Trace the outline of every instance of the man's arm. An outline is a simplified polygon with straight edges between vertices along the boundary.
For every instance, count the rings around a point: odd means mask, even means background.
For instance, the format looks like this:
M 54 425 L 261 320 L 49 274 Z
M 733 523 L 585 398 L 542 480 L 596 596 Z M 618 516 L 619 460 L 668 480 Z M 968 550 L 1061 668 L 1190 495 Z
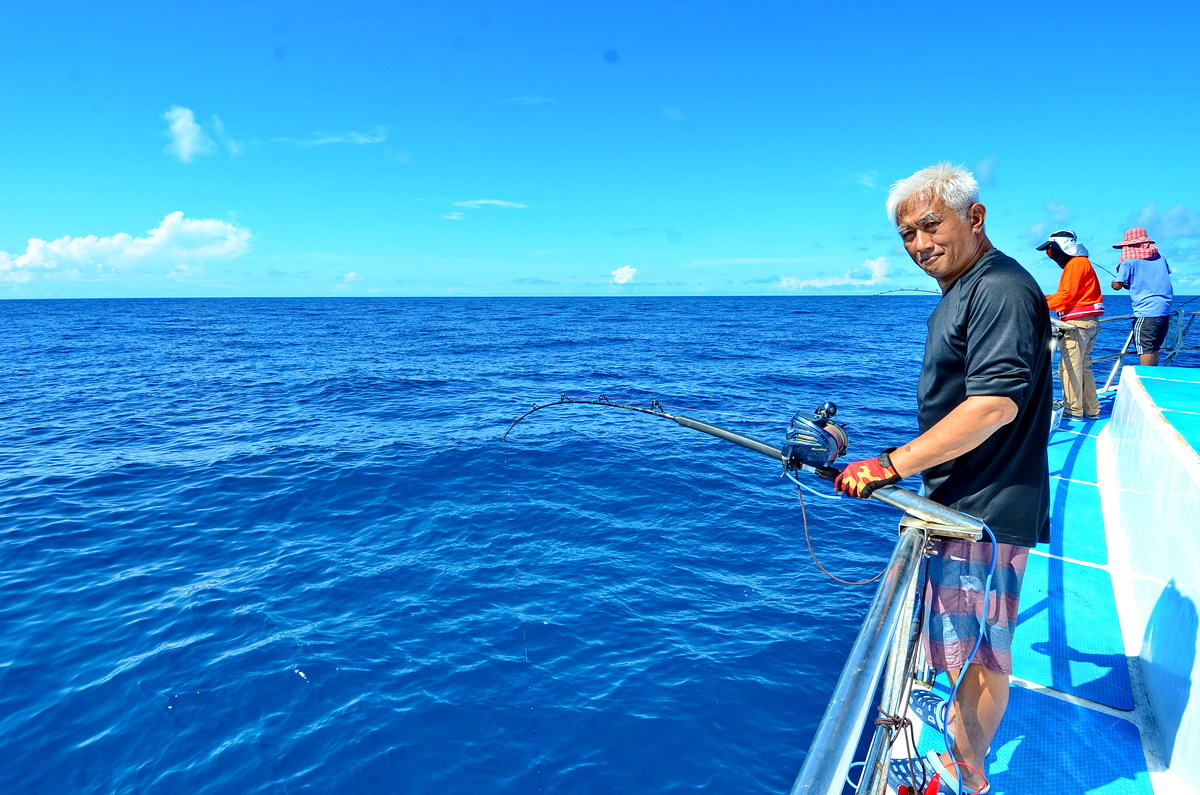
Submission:
M 1009 423 L 1017 416 L 1018 406 L 1011 398 L 1003 396 L 970 396 L 930 429 L 913 440 L 890 453 L 893 469 L 904 478 L 910 476 L 969 452 L 984 442 L 1000 428 Z
M 1123 263 L 1118 263 L 1117 270 L 1118 276 L 1111 284 L 1112 289 L 1120 290 L 1121 289 L 1128 289 L 1132 275 L 1129 268 L 1122 268 Z

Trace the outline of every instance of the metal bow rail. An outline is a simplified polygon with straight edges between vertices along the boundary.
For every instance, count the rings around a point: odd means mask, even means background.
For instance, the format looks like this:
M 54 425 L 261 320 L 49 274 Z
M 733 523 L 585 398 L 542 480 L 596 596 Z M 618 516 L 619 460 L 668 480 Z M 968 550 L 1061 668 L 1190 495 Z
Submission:
M 932 538 L 956 538 L 977 541 L 983 536 L 983 522 L 902 488 L 888 485 L 873 492 L 870 498 L 904 512 L 899 536 L 885 574 L 879 585 L 791 792 L 841 795 L 877 690 L 883 685 L 879 707 L 888 715 L 900 714 L 918 645 L 916 592 L 920 565 Z M 596 401 L 564 397 L 552 403 L 537 406 L 514 420 L 508 431 L 531 413 L 551 405 L 588 404 L 628 409 L 673 421 L 682 426 L 723 439 L 783 462 L 787 467 L 831 478 L 838 470 L 799 462 L 777 447 L 689 417 L 669 414 L 655 401 L 649 409 L 613 403 L 602 395 Z M 891 741 L 887 727 L 877 725 L 857 792 L 861 795 L 879 795 L 887 785 L 886 769 Z
M 790 793 L 841 794 L 871 708 L 872 698 L 883 680 L 879 709 L 890 716 L 901 712 L 919 641 L 916 595 L 920 565 L 932 538 L 982 539 L 983 522 L 902 488 L 891 486 L 876 490 L 870 497 L 905 513 L 886 574 L 881 581 Z M 861 795 L 877 795 L 885 790 L 891 740 L 887 726 L 876 726 L 857 793 Z M 721 438 L 785 462 L 787 458 L 779 448 L 691 418 L 669 415 L 677 424 Z M 809 471 L 826 474 L 810 467 L 802 467 Z
M 1173 320 L 1166 342 L 1160 353 L 1160 362 L 1164 365 L 1170 365 L 1181 351 L 1200 349 L 1200 346 L 1184 346 L 1184 342 L 1200 314 L 1200 311 L 1186 311 L 1181 308 L 1172 312 Z M 1133 341 L 1134 331 L 1132 327 L 1120 352 L 1107 356 L 1092 358 L 1093 362 L 1115 359 L 1113 366 L 1104 385 L 1099 391 L 1107 392 L 1113 388 L 1125 356 L 1137 354 L 1129 349 Z M 1101 318 L 1100 324 L 1118 321 L 1126 321 L 1135 319 L 1133 315 Z

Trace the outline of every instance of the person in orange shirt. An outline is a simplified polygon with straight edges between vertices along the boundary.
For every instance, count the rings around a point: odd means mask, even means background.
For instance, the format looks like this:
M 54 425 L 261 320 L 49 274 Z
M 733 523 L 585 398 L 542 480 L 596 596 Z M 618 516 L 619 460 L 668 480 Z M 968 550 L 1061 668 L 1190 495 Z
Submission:
M 1049 309 L 1056 312 L 1061 320 L 1072 328 L 1063 331 L 1060 340 L 1060 374 L 1063 396 L 1063 417 L 1072 420 L 1097 419 L 1100 409 L 1092 368 L 1091 353 L 1096 341 L 1099 326 L 1098 319 L 1104 312 L 1100 285 L 1086 249 L 1071 230 L 1057 230 L 1036 250 L 1043 251 L 1063 269 L 1057 292 L 1046 297 Z

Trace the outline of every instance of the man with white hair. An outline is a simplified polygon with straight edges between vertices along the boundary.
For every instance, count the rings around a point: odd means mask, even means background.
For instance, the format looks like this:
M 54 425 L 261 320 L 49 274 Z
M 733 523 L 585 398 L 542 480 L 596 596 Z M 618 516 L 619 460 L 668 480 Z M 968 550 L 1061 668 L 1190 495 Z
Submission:
M 949 752 L 892 764 L 892 784 L 914 784 L 908 772 L 919 768 L 925 776 L 941 775 L 943 793 L 958 792 L 960 770 L 964 792 L 991 790 L 986 780 L 986 755 L 1006 710 L 1012 666 L 1011 639 L 1018 615 L 1020 587 L 1030 547 L 1049 540 L 1049 473 L 1047 449 L 1052 398 L 1049 340 L 1050 324 L 1044 295 L 1031 275 L 1017 262 L 995 249 L 984 231 L 985 207 L 979 203 L 976 179 L 963 168 L 941 163 L 894 184 L 887 201 L 888 213 L 913 261 L 938 282 L 943 295 L 929 318 L 923 368 L 918 387 L 918 437 L 874 458 L 848 464 L 834 483 L 839 490 L 864 499 L 880 487 L 921 472 L 929 498 L 983 520 L 995 541 L 938 540 L 929 562 L 925 592 L 924 640 L 931 665 L 947 673 L 955 693 L 949 705 L 922 691 L 914 693 L 913 705 L 926 721 L 953 736 Z

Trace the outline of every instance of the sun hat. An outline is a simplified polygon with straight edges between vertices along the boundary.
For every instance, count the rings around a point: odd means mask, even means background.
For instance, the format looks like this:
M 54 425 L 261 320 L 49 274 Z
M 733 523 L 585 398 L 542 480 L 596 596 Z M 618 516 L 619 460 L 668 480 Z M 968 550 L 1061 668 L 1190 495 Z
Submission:
M 1063 230 L 1052 232 L 1047 241 L 1038 246 L 1036 250 L 1041 251 L 1047 250 L 1054 242 L 1058 242 L 1060 247 L 1069 242 L 1075 242 L 1077 239 L 1075 233 L 1071 230 Z
M 1136 227 L 1138 228 L 1132 228 L 1125 232 L 1123 242 L 1113 245 L 1113 248 L 1121 248 L 1134 245 L 1149 244 L 1153 245 L 1154 241 L 1149 238 L 1145 228 Z

